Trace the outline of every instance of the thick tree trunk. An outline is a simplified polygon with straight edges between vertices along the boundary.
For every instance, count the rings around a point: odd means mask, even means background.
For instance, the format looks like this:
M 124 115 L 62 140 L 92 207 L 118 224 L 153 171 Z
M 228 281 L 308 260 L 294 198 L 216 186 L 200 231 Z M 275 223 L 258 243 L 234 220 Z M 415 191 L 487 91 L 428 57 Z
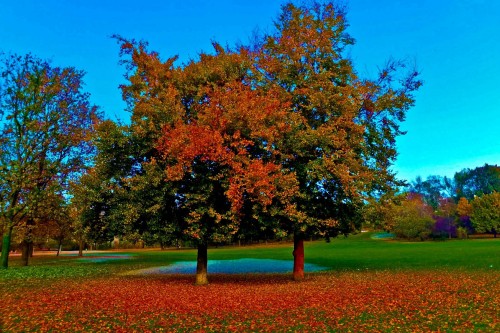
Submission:
M 207 285 L 208 283 L 207 273 L 208 257 L 208 249 L 207 244 L 204 244 L 200 243 L 199 245 L 198 243 L 197 265 L 196 276 L 196 280 L 195 284 L 198 285 Z
M 8 267 L 8 263 L 10 248 L 12 232 L 13 227 L 7 226 L 7 229 L 2 239 L 2 268 L 7 269 Z
M 294 261 L 293 276 L 294 280 L 299 281 L 304 279 L 304 240 L 302 236 L 296 235 L 294 237 L 294 252 L 293 250 Z

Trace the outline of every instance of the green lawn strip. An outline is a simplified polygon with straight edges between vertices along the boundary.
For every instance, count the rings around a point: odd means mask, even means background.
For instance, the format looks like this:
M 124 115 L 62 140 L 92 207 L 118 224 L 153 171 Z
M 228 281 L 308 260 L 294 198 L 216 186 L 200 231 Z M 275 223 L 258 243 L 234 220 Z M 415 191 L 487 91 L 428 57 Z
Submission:
M 305 247 L 306 262 L 326 267 L 333 271 L 391 270 L 426 269 L 491 270 L 496 271 L 500 270 L 500 241 L 495 239 L 454 240 L 448 241 L 406 242 L 387 240 L 375 240 L 370 238 L 370 233 L 364 233 L 345 238 L 341 237 L 334 239 L 329 243 L 322 241 L 306 242 Z M 139 269 L 160 266 L 165 266 L 178 261 L 196 261 L 196 249 L 175 249 L 162 251 L 157 249 L 151 250 L 135 250 L 105 251 L 98 253 L 86 254 L 83 259 L 75 256 L 36 256 L 32 258 L 28 267 L 19 266 L 20 259 L 15 257 L 11 261 L 11 267 L 6 270 L 0 270 L 0 280 L 25 279 L 49 279 L 87 277 L 117 274 Z M 292 243 L 276 243 L 267 245 L 214 247 L 209 249 L 209 259 L 217 260 L 246 258 L 292 260 Z M 104 258 L 109 256 L 113 259 L 93 262 L 92 258 Z
M 329 243 L 323 241 L 305 242 L 305 254 L 306 262 L 331 268 L 333 270 L 361 270 L 365 269 L 386 270 L 415 269 L 431 269 L 500 270 L 500 241 L 493 239 L 438 241 L 418 242 L 405 242 L 388 240 L 374 240 L 370 238 L 368 233 L 346 237 L 341 237 L 334 239 Z M 252 258 L 292 260 L 293 244 L 277 244 L 279 245 L 244 247 L 214 248 L 209 250 L 209 259 L 227 259 Z

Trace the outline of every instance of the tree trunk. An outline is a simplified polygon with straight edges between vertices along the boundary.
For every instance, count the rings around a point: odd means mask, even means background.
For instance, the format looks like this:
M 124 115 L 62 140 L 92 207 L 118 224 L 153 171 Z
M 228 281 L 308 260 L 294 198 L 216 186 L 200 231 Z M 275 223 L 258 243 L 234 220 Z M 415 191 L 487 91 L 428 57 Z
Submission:
M 293 252 L 294 260 L 293 277 L 295 281 L 299 281 L 304 279 L 304 240 L 302 236 L 296 235 L 294 237 L 294 250 Z
M 24 266 L 28 266 L 29 260 L 29 255 L 30 245 L 28 240 L 24 239 L 21 244 L 22 254 L 21 261 L 21 265 Z
M 207 285 L 208 283 L 207 273 L 208 257 L 208 249 L 207 244 L 201 243 L 199 245 L 198 243 L 197 265 L 196 276 L 196 280 L 195 284 L 198 285 Z
M 83 240 L 81 240 L 80 239 L 79 244 L 78 256 L 81 257 L 83 256 L 83 252 L 84 244 Z
M 59 256 L 62 248 L 62 239 L 60 239 L 58 243 L 58 246 L 56 256 Z
M 12 232 L 13 228 L 11 226 L 7 226 L 7 228 L 6 232 L 3 236 L 2 243 L 2 268 L 7 269 L 8 267 L 8 261 L 10 249 L 11 240 Z

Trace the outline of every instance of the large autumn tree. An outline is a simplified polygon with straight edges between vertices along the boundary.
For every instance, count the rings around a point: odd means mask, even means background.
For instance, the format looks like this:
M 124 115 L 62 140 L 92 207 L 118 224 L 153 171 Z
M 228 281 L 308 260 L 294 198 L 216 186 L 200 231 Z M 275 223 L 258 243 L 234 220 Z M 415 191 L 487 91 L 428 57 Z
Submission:
M 376 78 L 360 78 L 346 52 L 354 43 L 354 39 L 346 31 L 347 25 L 344 11 L 333 3 L 313 3 L 305 6 L 285 5 L 277 22 L 275 32 L 262 37 L 261 43 L 253 47 L 255 86 L 263 90 L 278 90 L 289 103 L 288 113 L 294 115 L 294 122 L 289 122 L 291 129 L 277 148 L 281 153 L 279 160 L 284 169 L 296 175 L 300 189 L 293 199 L 299 213 L 292 216 L 280 215 L 282 229 L 294 235 L 294 278 L 303 279 L 304 248 L 303 241 L 309 234 L 318 234 L 327 237 L 335 236 L 340 233 L 347 234 L 359 225 L 360 209 L 369 196 L 379 196 L 399 184 L 390 168 L 396 157 L 396 136 L 403 134 L 399 125 L 405 118 L 405 113 L 414 103 L 413 93 L 420 85 L 417 72 L 401 62 L 392 61 L 382 68 Z
M 412 93 L 421 85 L 414 70 L 405 70 L 405 63 L 389 62 L 374 79 L 360 79 L 345 52 L 355 42 L 346 32 L 345 13 L 332 3 L 307 6 L 285 5 L 277 22 L 275 32 L 264 36 L 254 45 L 234 50 L 225 50 L 215 43 L 215 54 L 203 54 L 183 67 L 174 67 L 176 57 L 162 61 L 157 53 L 148 51 L 145 44 L 135 43 L 120 39 L 123 53 L 128 56 L 130 84 L 123 86 L 124 96 L 131 107 L 133 132 L 147 138 L 153 153 L 145 160 L 150 165 L 161 165 L 169 183 L 175 187 L 176 203 L 183 217 L 180 229 L 199 245 L 198 283 L 206 283 L 206 249 L 209 242 L 224 241 L 245 230 L 258 230 L 280 236 L 294 235 L 294 278 L 303 279 L 304 255 L 303 240 L 313 233 L 327 238 L 353 231 L 361 220 L 361 208 L 368 197 L 382 195 L 398 183 L 390 168 L 396 157 L 395 139 L 401 132 L 399 126 L 414 101 Z
M 276 147 L 290 128 L 286 120 L 288 103 L 282 99 L 280 94 L 272 89 L 255 89 L 248 75 L 252 64 L 248 52 L 241 50 L 237 52 L 225 50 L 215 43 L 215 55 L 202 54 L 199 60 L 191 62 L 183 67 L 173 67 L 174 59 L 162 62 L 157 53 L 147 51 L 145 43 L 132 43 L 121 39 L 123 53 L 129 55 L 132 72 L 129 77 L 130 84 L 123 87 L 124 95 L 132 106 L 132 131 L 152 139 L 155 144 L 148 158 L 141 163 L 144 171 L 162 168 L 164 177 L 174 189 L 177 215 L 181 216 L 174 229 L 179 230 L 198 247 L 197 284 L 207 284 L 207 248 L 209 243 L 218 243 L 232 240 L 245 216 L 244 212 L 265 210 L 275 199 L 291 212 L 295 210 L 289 198 L 296 189 L 295 177 L 279 163 L 275 163 Z M 138 177 L 130 178 L 131 185 Z
M 24 56 L 13 55 L 4 57 L 1 64 L 0 87 L 0 217 L 4 224 L 4 231 L 2 245 L 2 267 L 7 268 L 12 234 L 14 227 L 25 227 L 28 232 L 43 211 L 44 197 L 66 192 L 69 180 L 81 171 L 93 149 L 88 140 L 93 125 L 99 117 L 97 108 L 89 104 L 89 95 L 82 91 L 84 73 L 71 67 L 58 67 L 29 54 Z

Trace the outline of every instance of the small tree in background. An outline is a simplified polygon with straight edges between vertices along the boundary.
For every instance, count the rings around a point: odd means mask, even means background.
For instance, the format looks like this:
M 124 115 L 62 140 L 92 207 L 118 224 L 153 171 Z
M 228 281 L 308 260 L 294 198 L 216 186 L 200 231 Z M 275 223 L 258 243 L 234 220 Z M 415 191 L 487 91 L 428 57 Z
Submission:
M 493 192 L 493 193 L 474 198 L 471 203 L 472 209 L 470 216 L 472 224 L 476 232 L 489 233 L 493 233 L 495 239 L 500 228 L 500 192 Z
M 409 187 L 409 192 L 419 194 L 425 202 L 429 205 L 436 211 L 440 210 L 440 208 L 443 202 L 442 201 L 448 198 L 453 198 L 455 190 L 455 186 L 453 180 L 449 178 L 433 175 L 427 177 L 425 181 L 419 176 L 413 181 Z
M 398 237 L 401 238 L 411 240 L 424 240 L 430 237 L 434 223 L 432 207 L 426 204 L 423 200 L 421 196 L 414 194 L 409 194 L 406 199 L 401 201 L 401 205 L 394 206 L 396 216 L 394 225 L 391 231 Z
M 469 234 L 474 231 L 470 220 L 470 216 L 472 212 L 472 206 L 469 202 L 465 197 L 461 197 L 458 202 L 457 207 L 458 223 L 459 227 L 457 231 L 460 233 L 459 238 L 467 238 Z
M 364 219 L 364 223 L 368 228 L 372 228 L 376 230 L 382 229 L 386 231 L 390 231 L 394 229 L 398 215 L 396 207 L 401 205 L 401 202 L 405 200 L 407 196 L 406 192 L 402 194 L 387 193 L 379 198 L 371 198 L 364 207 L 364 211 L 363 215 Z
M 434 217 L 435 223 L 433 230 L 433 236 L 442 237 L 446 237 L 450 239 L 453 237 L 456 237 L 457 233 L 456 218 L 457 220 L 457 205 L 451 197 L 443 198 L 442 196 L 439 200 L 439 205 Z

